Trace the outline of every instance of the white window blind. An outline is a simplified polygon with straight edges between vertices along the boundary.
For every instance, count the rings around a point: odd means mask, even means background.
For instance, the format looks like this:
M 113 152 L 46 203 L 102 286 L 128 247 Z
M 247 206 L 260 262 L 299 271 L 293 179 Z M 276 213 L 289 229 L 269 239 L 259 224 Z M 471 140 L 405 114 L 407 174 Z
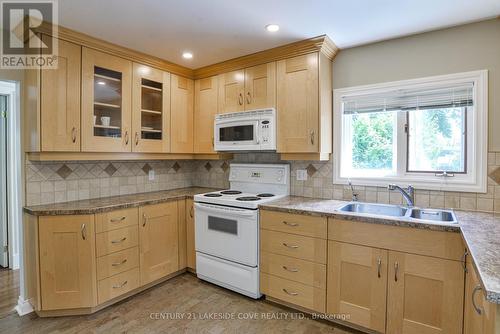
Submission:
M 472 82 L 458 85 L 451 85 L 420 89 L 400 89 L 371 94 L 348 96 L 342 97 L 343 114 L 369 113 L 392 111 L 424 110 L 429 109 L 454 108 L 459 107 L 473 106 L 474 103 L 473 98 L 474 85 Z

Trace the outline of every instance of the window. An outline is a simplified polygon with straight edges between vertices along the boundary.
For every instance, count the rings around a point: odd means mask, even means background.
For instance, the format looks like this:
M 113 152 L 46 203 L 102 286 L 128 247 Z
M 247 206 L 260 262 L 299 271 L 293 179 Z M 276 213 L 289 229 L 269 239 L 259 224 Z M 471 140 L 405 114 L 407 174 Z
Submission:
M 410 183 L 419 188 L 482 192 L 486 192 L 487 125 L 487 71 L 472 72 L 335 90 L 334 145 L 334 183 L 347 183 L 349 179 L 360 185 L 385 186 L 391 182 L 406 184 Z

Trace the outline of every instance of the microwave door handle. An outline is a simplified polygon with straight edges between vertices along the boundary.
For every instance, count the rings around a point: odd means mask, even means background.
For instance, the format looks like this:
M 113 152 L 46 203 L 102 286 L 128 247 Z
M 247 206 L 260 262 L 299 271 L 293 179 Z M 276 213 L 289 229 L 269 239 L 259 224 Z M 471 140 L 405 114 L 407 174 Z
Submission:
M 205 205 L 201 203 L 195 203 L 195 208 L 207 212 L 218 214 L 222 214 L 234 216 L 238 216 L 247 217 L 254 216 L 257 212 L 253 210 L 242 210 L 230 208 L 225 208 L 221 207 L 220 209 L 212 206 Z

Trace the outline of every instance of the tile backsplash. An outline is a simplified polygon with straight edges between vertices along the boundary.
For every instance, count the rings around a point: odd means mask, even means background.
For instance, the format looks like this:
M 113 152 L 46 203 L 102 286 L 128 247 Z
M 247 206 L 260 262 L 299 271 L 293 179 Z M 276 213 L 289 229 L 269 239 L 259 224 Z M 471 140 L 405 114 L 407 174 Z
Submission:
M 191 186 L 198 186 L 220 188 L 228 188 L 229 161 L 200 161 L 170 161 L 64 162 L 26 162 L 26 189 L 27 205 L 46 204 L 76 200 L 172 189 Z M 249 163 L 291 163 L 291 194 L 299 196 L 346 200 L 351 200 L 351 189 L 347 186 L 333 183 L 332 161 L 321 162 L 309 161 L 279 161 L 279 154 L 267 153 L 244 153 L 234 155 L 232 162 Z M 416 190 L 416 205 L 424 207 L 447 208 L 500 212 L 500 153 L 488 153 L 488 193 L 477 193 Z M 402 203 L 402 196 L 397 192 L 389 192 L 386 188 L 376 187 L 354 186 L 360 201 L 398 204 Z M 307 169 L 308 181 L 296 181 L 296 172 L 300 169 Z M 152 169 L 155 173 L 155 179 L 149 182 L 148 173 Z

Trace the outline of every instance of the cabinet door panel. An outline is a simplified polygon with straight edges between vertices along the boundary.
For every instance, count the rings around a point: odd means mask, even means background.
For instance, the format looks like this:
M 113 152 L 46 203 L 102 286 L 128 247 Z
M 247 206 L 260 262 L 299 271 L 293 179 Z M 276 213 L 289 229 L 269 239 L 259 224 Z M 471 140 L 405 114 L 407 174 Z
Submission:
M 221 74 L 218 77 L 219 84 L 218 95 L 219 95 L 218 102 L 219 113 L 227 113 L 240 111 L 244 111 L 244 77 L 245 75 L 243 70 L 240 70 Z
M 58 53 L 58 65 L 57 69 L 45 70 L 41 70 L 41 137 L 42 151 L 47 152 L 55 151 L 76 152 L 80 151 L 80 96 L 81 74 L 81 46 L 61 40 L 59 40 Z M 48 39 L 50 37 L 43 35 L 43 40 Z
M 196 259 L 195 244 L 194 210 L 193 199 L 186 199 L 186 228 L 187 240 L 186 245 L 187 243 L 187 267 L 196 270 Z
M 132 147 L 133 152 L 162 153 L 169 152 L 170 148 L 170 74 L 166 72 L 142 65 L 134 63 L 133 68 L 132 109 L 133 136 Z
M 464 273 L 461 262 L 390 251 L 389 256 L 387 333 L 394 334 L 420 333 L 424 334 L 447 333 L 462 333 L 464 283 Z
M 162 204 L 147 206 L 140 208 L 140 216 L 142 220 L 139 228 L 140 242 L 140 262 L 141 284 L 144 285 L 173 273 L 179 269 L 178 246 L 178 211 L 177 202 L 174 201 Z
M 349 322 L 380 332 L 385 332 L 387 272 L 387 250 L 329 241 L 328 248 L 328 284 L 327 311 L 331 314 L 350 314 Z
M 96 305 L 96 264 L 94 222 L 94 215 L 84 216 L 48 216 L 39 218 L 40 279 L 42 310 L 53 310 L 71 308 L 91 307 Z
M 318 53 L 311 54 L 278 61 L 277 66 L 277 99 L 278 131 L 277 135 L 278 141 L 278 152 L 283 153 L 303 153 L 318 152 L 319 146 L 319 101 L 318 60 Z
M 250 110 L 266 108 L 271 108 L 276 106 L 276 62 L 271 62 L 271 63 L 259 65 L 245 69 L 245 110 Z
M 131 126 L 131 93 L 132 63 L 124 59 L 84 47 L 82 51 L 82 152 L 131 152 L 132 141 Z
M 193 124 L 194 84 L 193 80 L 171 74 L 171 153 L 193 153 Z
M 195 88 L 194 131 L 194 152 L 207 154 L 214 153 L 214 118 L 218 111 L 218 77 L 214 76 L 195 81 Z

